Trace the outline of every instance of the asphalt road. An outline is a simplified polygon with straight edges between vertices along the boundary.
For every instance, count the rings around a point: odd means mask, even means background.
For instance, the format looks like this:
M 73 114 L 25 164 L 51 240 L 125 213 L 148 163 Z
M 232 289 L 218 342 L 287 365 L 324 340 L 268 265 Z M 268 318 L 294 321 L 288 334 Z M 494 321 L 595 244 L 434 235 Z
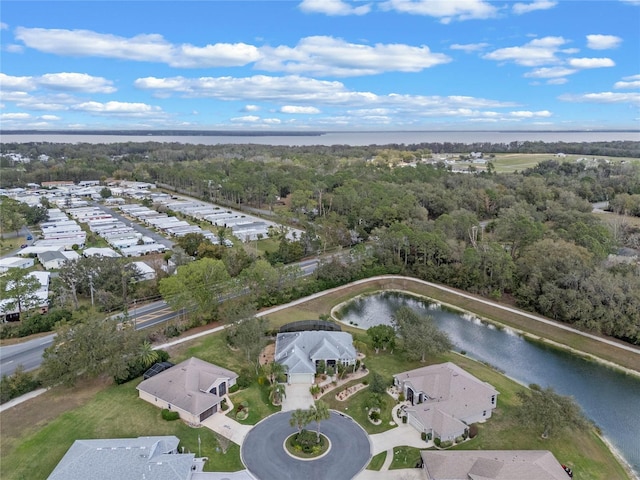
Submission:
M 306 462 L 292 457 L 284 450 L 284 440 L 298 429 L 289 425 L 291 412 L 274 414 L 258 424 L 249 432 L 242 445 L 241 450 L 242 459 L 248 470 L 259 480 L 351 480 L 369 463 L 371 456 L 371 445 L 366 432 L 352 419 L 332 411 L 330 419 L 320 423 L 320 432 L 331 440 L 331 449 L 324 457 Z M 315 422 L 307 426 L 310 430 L 315 429 Z
M 0 347 L 0 374 L 12 375 L 18 365 L 23 365 L 26 371 L 34 370 L 40 366 L 45 348 L 52 345 L 54 334 L 10 346 Z M 135 330 L 140 330 L 158 325 L 183 314 L 173 310 L 163 301 L 162 300 L 129 309 L 128 313 L 129 319 L 133 322 Z M 304 261 L 298 264 L 302 271 L 303 276 L 312 274 L 317 267 L 318 261 L 313 259 Z M 115 320 L 123 316 L 123 313 L 118 313 L 109 317 Z
M 8 346 L 0 347 L 0 375 L 12 375 L 18 366 L 22 365 L 26 371 L 34 370 L 40 366 L 44 350 L 52 344 L 55 334 L 48 335 L 17 344 Z
M 18 366 L 22 365 L 26 371 L 31 371 L 39 367 L 42 362 L 42 357 L 45 349 L 52 344 L 55 334 L 45 336 L 13 345 L 0 347 L 0 375 L 12 375 Z M 164 301 L 159 301 L 136 308 L 129 311 L 129 316 L 135 325 L 135 329 L 139 330 L 153 326 L 180 315 L 180 312 L 175 312 L 169 308 Z M 111 317 L 115 319 L 122 314 L 118 314 Z

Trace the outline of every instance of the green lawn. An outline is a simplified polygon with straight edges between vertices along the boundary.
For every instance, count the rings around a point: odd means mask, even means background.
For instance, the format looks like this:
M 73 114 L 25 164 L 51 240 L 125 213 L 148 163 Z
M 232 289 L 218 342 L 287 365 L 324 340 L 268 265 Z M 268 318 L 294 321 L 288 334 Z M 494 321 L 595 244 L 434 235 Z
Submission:
M 254 384 L 248 388 L 240 390 L 230 395 L 231 400 L 236 407 L 243 401 L 247 401 L 249 413 L 246 419 L 242 420 L 237 419 L 238 422 L 247 425 L 254 425 L 264 418 L 276 412 L 280 411 L 280 407 L 273 406 L 269 400 L 268 388 L 263 385 Z M 228 414 L 233 418 L 235 418 L 232 412 Z
M 4 480 L 13 480 L 46 478 L 76 439 L 109 438 L 118 438 L 163 435 L 176 435 L 180 440 L 180 449 L 198 454 L 198 436 L 201 440 L 201 454 L 210 460 L 204 465 L 207 471 L 236 471 L 244 468 L 240 460 L 239 445 L 232 444 L 225 455 L 216 451 L 217 443 L 214 433 L 205 428 L 192 429 L 180 421 L 167 422 L 161 418 L 161 410 L 146 402 L 139 399 L 135 388 L 139 379 L 120 386 L 111 386 L 100 392 L 86 404 L 63 414 L 28 436 L 8 455 L 3 454 L 0 466 L 0 477 Z
M 368 466 L 367 465 L 367 470 L 380 471 L 380 470 L 384 463 L 386 459 L 387 453 L 386 451 L 383 451 L 372 458 Z
M 415 468 L 417 464 L 421 461 L 420 450 L 414 447 L 402 446 L 393 448 L 394 457 L 389 468 L 390 470 L 397 469 Z

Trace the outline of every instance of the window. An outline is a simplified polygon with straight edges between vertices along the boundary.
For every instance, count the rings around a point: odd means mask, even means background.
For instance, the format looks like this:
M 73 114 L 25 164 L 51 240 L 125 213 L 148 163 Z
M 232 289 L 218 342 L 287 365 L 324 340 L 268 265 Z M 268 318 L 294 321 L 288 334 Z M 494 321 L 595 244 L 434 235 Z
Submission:
M 495 405 L 496 400 L 496 396 L 494 394 L 491 398 L 491 404 L 494 405 Z
M 487 410 L 483 411 L 483 417 L 486 416 L 486 411 Z

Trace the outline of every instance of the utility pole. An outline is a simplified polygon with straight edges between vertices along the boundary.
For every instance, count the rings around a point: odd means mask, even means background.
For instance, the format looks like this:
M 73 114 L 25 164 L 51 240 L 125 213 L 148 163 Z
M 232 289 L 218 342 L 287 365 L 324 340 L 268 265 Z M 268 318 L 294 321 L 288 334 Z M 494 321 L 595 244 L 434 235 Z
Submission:
M 91 302 L 92 308 L 94 305 L 94 290 L 93 279 L 92 275 L 89 275 L 89 281 L 91 298 Z

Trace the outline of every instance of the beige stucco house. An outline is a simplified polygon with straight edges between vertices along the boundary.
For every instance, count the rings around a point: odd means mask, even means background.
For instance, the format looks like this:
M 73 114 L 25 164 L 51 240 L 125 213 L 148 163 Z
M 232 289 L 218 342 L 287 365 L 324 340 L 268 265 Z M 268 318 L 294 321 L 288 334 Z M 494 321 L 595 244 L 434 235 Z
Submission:
M 419 431 L 424 432 L 432 438 L 438 438 L 442 441 L 452 440 L 464 434 L 470 424 L 484 421 L 491 417 L 492 410 L 496 408 L 498 391 L 488 383 L 483 382 L 451 362 L 428 366 L 394 375 L 394 385 L 403 392 L 409 404 L 406 408 L 407 421 Z
M 137 387 L 140 398 L 162 409 L 168 409 L 179 413 L 181 419 L 191 424 L 198 425 L 220 409 L 220 404 L 229 390 L 236 382 L 238 375 L 231 371 L 193 357 L 141 382 Z

